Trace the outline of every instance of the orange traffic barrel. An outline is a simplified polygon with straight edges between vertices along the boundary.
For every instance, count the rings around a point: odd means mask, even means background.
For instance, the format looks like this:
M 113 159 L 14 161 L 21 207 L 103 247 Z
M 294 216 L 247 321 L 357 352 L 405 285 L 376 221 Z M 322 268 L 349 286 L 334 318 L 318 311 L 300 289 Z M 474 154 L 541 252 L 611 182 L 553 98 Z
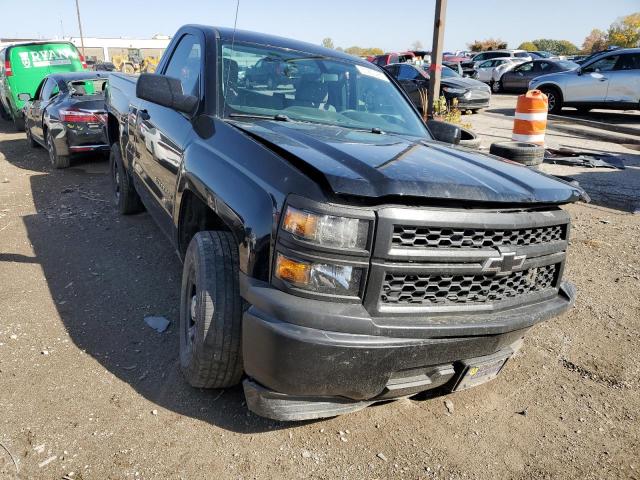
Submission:
M 524 94 L 519 96 L 517 102 L 512 137 L 512 141 L 535 143 L 544 145 L 544 140 L 547 120 L 548 104 L 547 96 L 538 90 L 531 90 Z

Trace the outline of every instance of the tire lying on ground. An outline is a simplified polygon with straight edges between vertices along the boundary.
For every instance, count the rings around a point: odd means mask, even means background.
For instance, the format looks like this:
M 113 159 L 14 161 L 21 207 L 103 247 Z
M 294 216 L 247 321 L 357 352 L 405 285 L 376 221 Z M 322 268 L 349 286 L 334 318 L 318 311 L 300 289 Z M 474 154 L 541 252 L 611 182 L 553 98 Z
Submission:
M 467 148 L 476 149 L 480 147 L 481 140 L 476 134 L 476 133 L 468 129 L 461 127 L 461 136 L 460 140 L 459 145 Z
M 490 153 L 497 156 L 504 158 L 529 166 L 535 166 L 541 164 L 544 159 L 544 147 L 533 143 L 517 142 L 510 141 L 508 142 L 501 142 L 493 143 L 490 147 Z

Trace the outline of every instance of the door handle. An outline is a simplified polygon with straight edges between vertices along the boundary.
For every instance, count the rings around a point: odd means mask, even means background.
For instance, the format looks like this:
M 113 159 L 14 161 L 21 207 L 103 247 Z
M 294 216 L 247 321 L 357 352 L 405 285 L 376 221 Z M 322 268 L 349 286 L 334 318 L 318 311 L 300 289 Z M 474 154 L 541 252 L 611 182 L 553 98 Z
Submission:
M 150 119 L 150 116 L 147 110 L 145 109 L 143 109 L 138 112 L 141 119 L 146 121 Z

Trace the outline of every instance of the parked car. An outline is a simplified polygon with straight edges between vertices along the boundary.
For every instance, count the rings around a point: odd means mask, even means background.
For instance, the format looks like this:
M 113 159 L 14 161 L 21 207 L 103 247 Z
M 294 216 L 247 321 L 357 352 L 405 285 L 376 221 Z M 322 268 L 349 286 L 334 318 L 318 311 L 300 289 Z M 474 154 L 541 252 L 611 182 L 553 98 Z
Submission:
M 475 70 L 475 67 L 480 63 L 487 60 L 497 58 L 506 58 L 510 57 L 521 58 L 531 61 L 532 59 L 531 55 L 527 52 L 523 50 L 494 50 L 480 53 L 474 56 L 469 60 L 462 62 L 463 73 L 467 76 L 472 76 Z
M 571 217 L 559 206 L 579 199 L 581 189 L 520 165 L 435 141 L 405 93 L 387 73 L 361 59 L 318 46 L 282 38 L 224 28 L 184 26 L 175 34 L 155 73 L 133 77 L 112 73 L 106 96 L 114 202 L 121 213 L 134 213 L 144 206 L 170 238 L 184 264 L 179 311 L 179 364 L 188 382 L 197 387 L 222 388 L 242 382 L 248 407 L 257 414 L 284 421 L 327 417 L 361 409 L 373 403 L 429 390 L 444 392 L 464 389 L 493 379 L 520 346 L 528 327 L 566 311 L 574 301 L 574 288 L 562 280 Z M 287 94 L 243 86 L 237 80 L 238 65 L 276 54 L 286 62 L 307 66 L 295 90 Z M 167 149 L 147 149 L 146 135 L 164 139 Z M 455 125 L 440 123 L 450 133 L 458 130 Z
M 49 75 L 43 79 L 32 97 L 25 93 L 19 94 L 23 103 L 26 135 L 31 147 L 42 146 L 48 150 L 50 162 L 55 168 L 68 168 L 72 156 L 84 153 L 105 152 L 109 150 L 104 129 L 106 118 L 104 107 L 104 89 L 107 82 L 107 75 L 96 72 L 86 72 L 57 73 Z
M 618 49 L 606 52 L 591 58 L 573 70 L 537 77 L 530 82 L 529 87 L 541 90 L 547 95 L 549 112 L 559 114 L 564 106 L 575 107 L 581 112 L 585 113 L 594 108 L 600 108 L 620 110 L 634 109 L 640 109 L 640 47 L 630 49 Z
M 494 92 L 500 91 L 520 93 L 525 92 L 529 89 L 529 83 L 536 77 L 550 73 L 564 72 L 574 70 L 579 67 L 576 63 L 564 60 L 534 60 L 534 61 L 523 63 L 502 74 L 500 80 L 495 83 L 493 88 Z
M 415 56 L 412 52 L 406 52 L 402 53 L 386 53 L 382 55 L 376 55 L 371 62 L 381 67 L 383 67 L 389 64 L 398 63 L 403 63 L 412 61 Z
M 0 113 L 5 119 L 13 121 L 16 129 L 20 131 L 24 130 L 24 120 L 22 113 L 23 101 L 18 98 L 20 94 L 34 95 L 36 89 L 44 77 L 52 73 L 81 71 L 87 68 L 83 58 L 71 42 L 38 42 L 20 43 L 7 46 L 0 53 Z
M 276 89 L 278 86 L 291 83 L 291 79 L 288 73 L 288 66 L 281 59 L 274 57 L 266 57 L 261 59 L 256 63 L 247 69 L 244 76 L 245 83 L 249 86 L 260 85 L 272 90 Z
M 449 104 L 456 98 L 459 109 L 476 111 L 489 106 L 491 94 L 490 89 L 486 84 L 470 78 L 465 78 L 444 65 L 442 69 L 440 95 L 444 96 Z M 427 91 L 429 84 L 429 74 L 422 68 L 408 64 L 395 64 L 384 67 L 399 83 L 409 96 L 414 105 L 421 111 L 423 107 L 420 91 Z
M 515 57 L 502 57 L 484 61 L 476 65 L 473 78 L 490 85 L 495 81 L 498 80 L 501 75 L 496 75 L 497 72 L 504 71 L 504 64 L 513 67 L 526 61 L 526 60 Z
M 442 61 L 442 65 L 447 67 L 457 73 L 461 76 L 463 76 L 463 70 L 460 62 L 450 61 L 452 62 L 446 61 Z

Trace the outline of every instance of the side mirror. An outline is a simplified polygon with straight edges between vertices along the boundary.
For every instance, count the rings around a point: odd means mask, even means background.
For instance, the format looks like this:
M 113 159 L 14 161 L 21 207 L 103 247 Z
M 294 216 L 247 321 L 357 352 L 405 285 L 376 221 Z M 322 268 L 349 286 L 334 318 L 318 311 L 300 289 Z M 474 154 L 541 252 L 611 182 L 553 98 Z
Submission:
M 24 102 L 30 101 L 32 98 L 30 94 L 28 93 L 22 93 L 18 94 L 18 99 Z
M 187 95 L 183 94 L 181 82 L 178 79 L 157 74 L 144 73 L 140 75 L 136 85 L 136 96 L 141 99 L 191 115 L 194 113 L 198 103 L 198 98 L 192 95 Z
M 426 123 L 428 128 L 435 140 L 437 140 L 446 143 L 457 145 L 460 143 L 461 135 L 461 128 L 453 124 L 437 120 L 428 120 Z

